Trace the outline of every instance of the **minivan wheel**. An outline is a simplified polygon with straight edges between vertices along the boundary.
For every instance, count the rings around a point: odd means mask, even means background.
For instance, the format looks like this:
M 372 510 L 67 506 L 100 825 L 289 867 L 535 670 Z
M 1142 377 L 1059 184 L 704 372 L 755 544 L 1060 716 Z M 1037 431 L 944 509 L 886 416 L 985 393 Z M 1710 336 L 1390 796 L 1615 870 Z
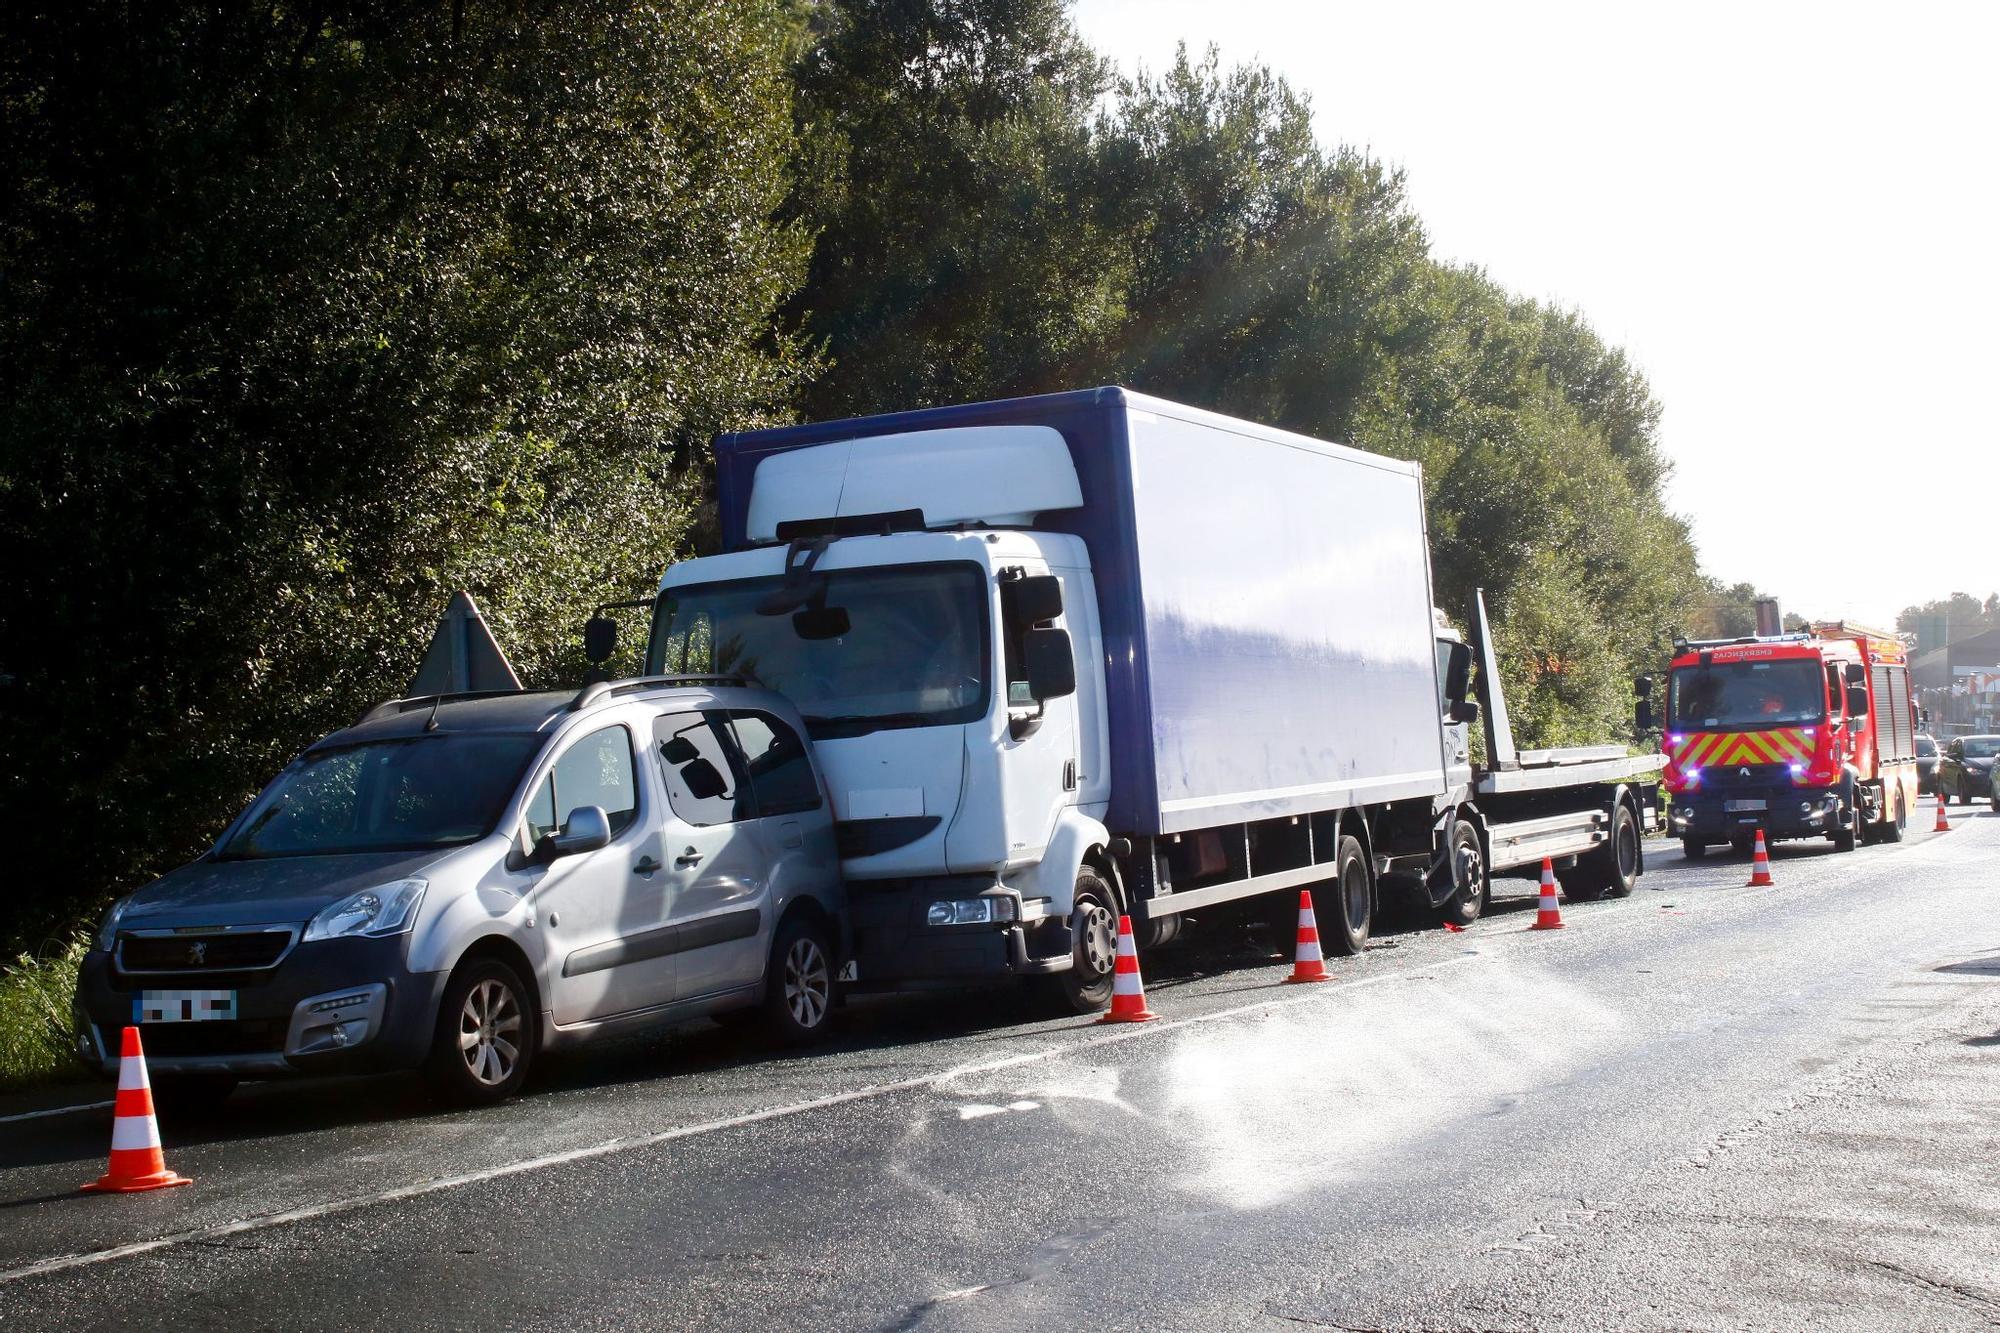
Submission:
M 773 944 L 767 976 L 763 1015 L 773 1037 L 786 1044 L 801 1045 L 818 1040 L 825 1034 L 833 1007 L 835 971 L 832 946 L 824 928 L 814 919 L 801 913 L 782 923 Z
M 481 958 L 462 965 L 445 989 L 431 1052 L 424 1069 L 436 1091 L 447 1100 L 460 1105 L 488 1105 L 516 1094 L 524 1083 L 539 1040 L 536 1013 L 518 972 L 498 958 Z

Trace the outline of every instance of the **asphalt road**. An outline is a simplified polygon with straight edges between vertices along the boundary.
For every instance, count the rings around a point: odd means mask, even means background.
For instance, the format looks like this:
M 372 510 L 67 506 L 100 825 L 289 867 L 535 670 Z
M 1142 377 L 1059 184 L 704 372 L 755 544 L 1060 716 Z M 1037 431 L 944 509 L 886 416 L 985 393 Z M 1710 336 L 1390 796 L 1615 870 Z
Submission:
M 169 1162 L 195 1186 L 121 1198 L 74 1193 L 100 1170 L 110 1122 L 103 1108 L 8 1120 L 43 1103 L 0 1104 L 0 1328 L 450 1328 L 1263 1329 L 2000 1328 L 2000 816 L 1954 806 L 1951 832 L 1842 856 L 1817 847 L 1775 850 L 1776 888 L 1748 889 L 1746 863 L 1724 855 L 1693 864 L 1657 843 L 1642 888 L 1627 901 L 1566 907 L 1562 933 L 1527 932 L 1533 901 L 1516 897 L 1470 931 L 1396 930 L 1322 986 L 1283 987 L 1283 964 L 1234 931 L 1146 958 L 1150 1001 L 1167 1021 L 1128 1028 L 1038 1018 L 1010 994 L 856 1002 L 830 1048 L 776 1057 L 708 1025 L 551 1064 L 528 1096 L 489 1112 L 439 1113 L 406 1081 L 364 1080 L 248 1088 L 203 1123 L 164 1125 Z

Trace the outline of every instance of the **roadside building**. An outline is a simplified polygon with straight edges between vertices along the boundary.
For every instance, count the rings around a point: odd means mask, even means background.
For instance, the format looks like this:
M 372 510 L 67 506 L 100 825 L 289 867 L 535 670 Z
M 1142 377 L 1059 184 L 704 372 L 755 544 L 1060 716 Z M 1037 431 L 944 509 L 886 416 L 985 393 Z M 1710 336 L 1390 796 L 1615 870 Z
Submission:
M 1930 711 L 1932 733 L 1941 739 L 1956 735 L 2000 731 L 2000 628 L 1961 638 L 1916 659 L 1911 670 L 1921 705 Z

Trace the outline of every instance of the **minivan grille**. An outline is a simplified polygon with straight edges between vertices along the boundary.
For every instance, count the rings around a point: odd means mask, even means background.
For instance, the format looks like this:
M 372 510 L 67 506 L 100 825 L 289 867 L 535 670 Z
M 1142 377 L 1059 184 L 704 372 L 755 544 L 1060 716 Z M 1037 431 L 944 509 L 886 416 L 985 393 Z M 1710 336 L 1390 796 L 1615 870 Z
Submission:
M 285 953 L 294 935 L 288 927 L 251 931 L 180 932 L 170 935 L 126 935 L 120 940 L 119 965 L 126 972 L 204 972 L 266 968 L 275 964 Z

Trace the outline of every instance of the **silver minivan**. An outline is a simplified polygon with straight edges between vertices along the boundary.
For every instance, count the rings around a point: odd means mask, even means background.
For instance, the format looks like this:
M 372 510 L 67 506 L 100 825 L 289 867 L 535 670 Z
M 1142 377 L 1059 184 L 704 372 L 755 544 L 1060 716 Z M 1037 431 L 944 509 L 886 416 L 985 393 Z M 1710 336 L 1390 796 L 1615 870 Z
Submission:
M 849 940 L 830 806 L 795 710 L 775 693 L 688 678 L 611 681 L 572 691 L 425 697 L 393 701 L 311 747 L 274 779 L 204 856 L 114 904 L 84 961 L 76 999 L 78 1053 L 107 1075 L 115 1075 L 121 1027 L 138 1024 L 161 1100 L 224 1096 L 240 1077 L 423 1068 L 446 1096 L 465 1103 L 499 1100 L 520 1088 L 537 1052 L 616 1029 L 755 1010 L 782 1040 L 809 1041 L 824 1032 Z

